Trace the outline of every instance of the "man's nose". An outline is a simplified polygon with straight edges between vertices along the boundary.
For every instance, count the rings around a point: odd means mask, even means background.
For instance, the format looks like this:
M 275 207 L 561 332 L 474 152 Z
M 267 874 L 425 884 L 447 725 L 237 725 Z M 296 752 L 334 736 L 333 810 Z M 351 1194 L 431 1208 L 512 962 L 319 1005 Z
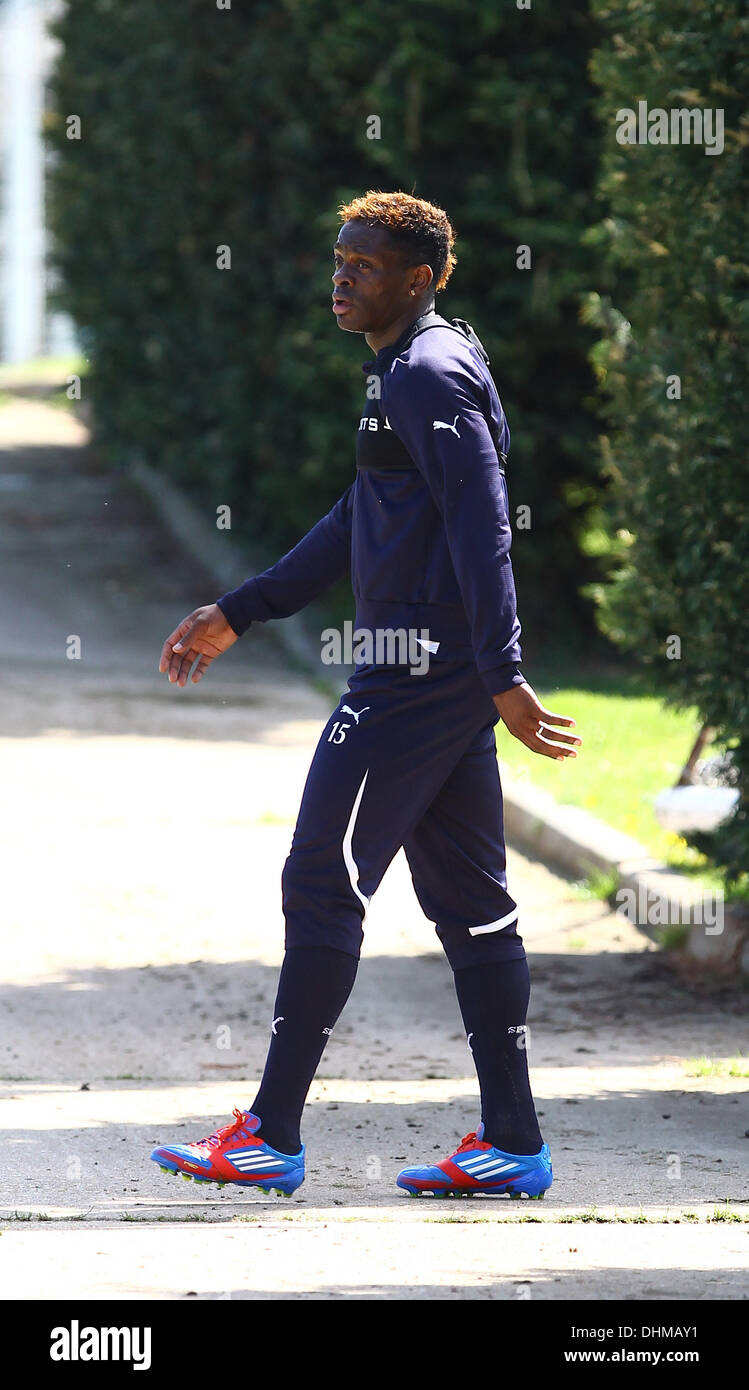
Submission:
M 350 272 L 344 267 L 339 267 L 334 272 L 332 276 L 332 280 L 335 286 L 339 287 L 343 284 L 351 284 L 351 279 Z

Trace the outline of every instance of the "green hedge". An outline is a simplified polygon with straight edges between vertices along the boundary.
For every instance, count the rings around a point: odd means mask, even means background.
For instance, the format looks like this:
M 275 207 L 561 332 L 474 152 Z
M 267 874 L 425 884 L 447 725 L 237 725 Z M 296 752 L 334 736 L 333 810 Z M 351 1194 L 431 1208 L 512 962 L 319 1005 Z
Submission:
M 598 561 L 580 550 L 587 517 L 600 492 L 588 352 L 595 335 L 579 321 L 580 297 L 597 284 L 591 252 L 581 241 L 590 216 L 598 143 L 587 65 L 595 33 L 585 4 L 536 0 L 530 12 L 489 0 L 452 0 L 403 6 L 396 0 L 355 7 L 337 0 L 283 0 L 220 11 L 200 0 L 70 1 L 55 27 L 64 47 L 52 82 L 47 123 L 50 151 L 49 208 L 63 290 L 59 301 L 79 323 L 92 368 L 87 388 L 95 403 L 99 444 L 115 462 L 136 449 L 211 507 L 232 503 L 235 528 L 283 552 L 333 503 L 353 477 L 355 428 L 362 396 L 361 364 L 370 354 L 363 339 L 339 332 L 330 313 L 330 258 L 339 202 L 369 187 L 402 188 L 443 204 L 457 227 L 459 265 L 438 309 L 469 318 L 486 344 L 512 429 L 511 502 L 531 505 L 531 531 L 517 531 L 514 554 L 529 657 L 549 637 L 595 630 L 579 586 L 599 574 Z M 516 270 L 515 247 L 526 242 L 532 248 L 533 270 Z M 82 117 L 82 140 L 66 139 L 67 113 Z M 216 247 L 231 245 L 232 271 L 216 270 Z M 381 116 L 382 139 L 368 140 L 366 117 Z
M 711 850 L 733 880 L 749 869 L 749 470 L 747 466 L 749 322 L 748 167 L 749 14 L 741 0 L 718 0 L 703 8 L 684 0 L 634 0 L 615 5 L 596 0 L 594 8 L 608 35 L 595 54 L 593 73 L 600 88 L 599 115 L 605 135 L 601 189 L 611 214 L 592 239 L 596 250 L 605 250 L 609 293 L 590 298 L 587 317 L 604 331 L 593 356 L 605 391 L 610 429 L 604 440 L 606 467 L 612 481 L 610 526 L 620 556 L 616 583 L 598 592 L 603 630 L 651 667 L 657 686 L 679 705 L 697 704 L 703 717 L 736 743 L 735 756 L 743 774 L 743 800 L 735 820 L 715 837 L 693 837 L 700 848 Z M 636 108 L 641 99 L 653 108 L 723 108 L 724 152 L 710 155 L 698 144 L 618 144 L 616 111 Z M 668 399 L 667 377 L 679 376 L 682 398 Z

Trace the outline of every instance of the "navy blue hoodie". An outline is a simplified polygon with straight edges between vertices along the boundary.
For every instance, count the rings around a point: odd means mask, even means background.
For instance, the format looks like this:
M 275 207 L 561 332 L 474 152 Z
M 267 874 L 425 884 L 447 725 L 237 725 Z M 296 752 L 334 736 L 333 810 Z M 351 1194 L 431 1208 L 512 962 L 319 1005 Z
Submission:
M 523 682 L 514 581 L 510 557 L 511 537 L 506 482 L 497 452 L 508 454 L 509 432 L 496 388 L 483 358 L 466 336 L 430 310 L 363 366 L 368 386 L 357 433 L 357 477 L 332 509 L 278 563 L 217 600 L 233 630 L 241 635 L 252 622 L 284 617 L 300 610 L 339 578 L 350 573 L 356 605 L 355 628 L 412 630 L 427 640 L 432 660 L 474 660 L 491 696 Z

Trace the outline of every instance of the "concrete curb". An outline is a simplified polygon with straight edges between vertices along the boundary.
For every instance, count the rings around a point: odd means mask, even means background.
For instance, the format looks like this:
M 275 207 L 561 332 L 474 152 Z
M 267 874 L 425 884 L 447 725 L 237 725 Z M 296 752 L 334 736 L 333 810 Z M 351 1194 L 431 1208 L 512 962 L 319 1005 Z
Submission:
M 705 969 L 727 972 L 738 970 L 749 972 L 749 925 L 741 913 L 728 908 L 714 921 L 715 906 L 693 880 L 670 869 L 635 840 L 603 823 L 581 808 L 558 803 L 546 792 L 515 780 L 502 768 L 505 828 L 509 839 L 531 853 L 583 878 L 595 871 L 618 877 L 619 910 L 656 942 L 663 926 L 679 924 L 687 928 L 683 954 Z M 146 496 L 173 537 L 214 579 L 219 593 L 236 586 L 242 579 L 268 567 L 276 559 L 249 553 L 225 532 L 220 532 L 181 490 L 140 458 L 132 458 L 128 476 Z M 318 643 L 307 620 L 299 613 L 269 626 L 279 645 L 298 667 L 319 679 L 325 679 Z M 343 667 L 346 679 L 355 668 Z
M 506 833 L 526 849 L 570 872 L 585 877 L 593 871 L 617 876 L 617 909 L 656 942 L 664 926 L 681 925 L 687 930 L 683 950 L 685 957 L 709 970 L 749 972 L 749 924 L 742 910 L 724 905 L 693 880 L 654 858 L 641 843 L 601 822 L 581 808 L 556 802 L 548 792 L 514 780 L 504 767 L 501 769 Z
M 226 531 L 220 531 L 196 505 L 186 497 L 179 487 L 135 455 L 130 461 L 126 475 L 144 494 L 170 534 L 208 573 L 216 585 L 216 596 L 238 586 L 243 580 L 266 569 L 278 558 L 249 552 Z M 325 668 L 321 665 L 319 637 L 315 639 L 312 623 L 301 614 L 294 614 L 281 621 L 267 624 L 267 629 L 280 647 L 300 669 L 320 679 L 325 679 Z M 354 668 L 343 667 L 347 676 Z

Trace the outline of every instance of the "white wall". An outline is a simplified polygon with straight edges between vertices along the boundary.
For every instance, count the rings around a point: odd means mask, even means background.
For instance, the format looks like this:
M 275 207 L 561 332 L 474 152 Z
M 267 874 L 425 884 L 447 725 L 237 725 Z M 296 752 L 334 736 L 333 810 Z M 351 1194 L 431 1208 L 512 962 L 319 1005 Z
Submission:
M 59 12 L 62 0 L 0 0 L 0 361 L 7 363 L 22 362 L 40 355 L 64 353 L 76 349 L 74 328 L 68 316 L 47 312 L 46 299 L 50 278 L 45 264 L 46 238 L 44 223 L 44 170 L 46 157 L 41 135 L 45 80 L 57 47 L 45 30 L 48 20 Z

